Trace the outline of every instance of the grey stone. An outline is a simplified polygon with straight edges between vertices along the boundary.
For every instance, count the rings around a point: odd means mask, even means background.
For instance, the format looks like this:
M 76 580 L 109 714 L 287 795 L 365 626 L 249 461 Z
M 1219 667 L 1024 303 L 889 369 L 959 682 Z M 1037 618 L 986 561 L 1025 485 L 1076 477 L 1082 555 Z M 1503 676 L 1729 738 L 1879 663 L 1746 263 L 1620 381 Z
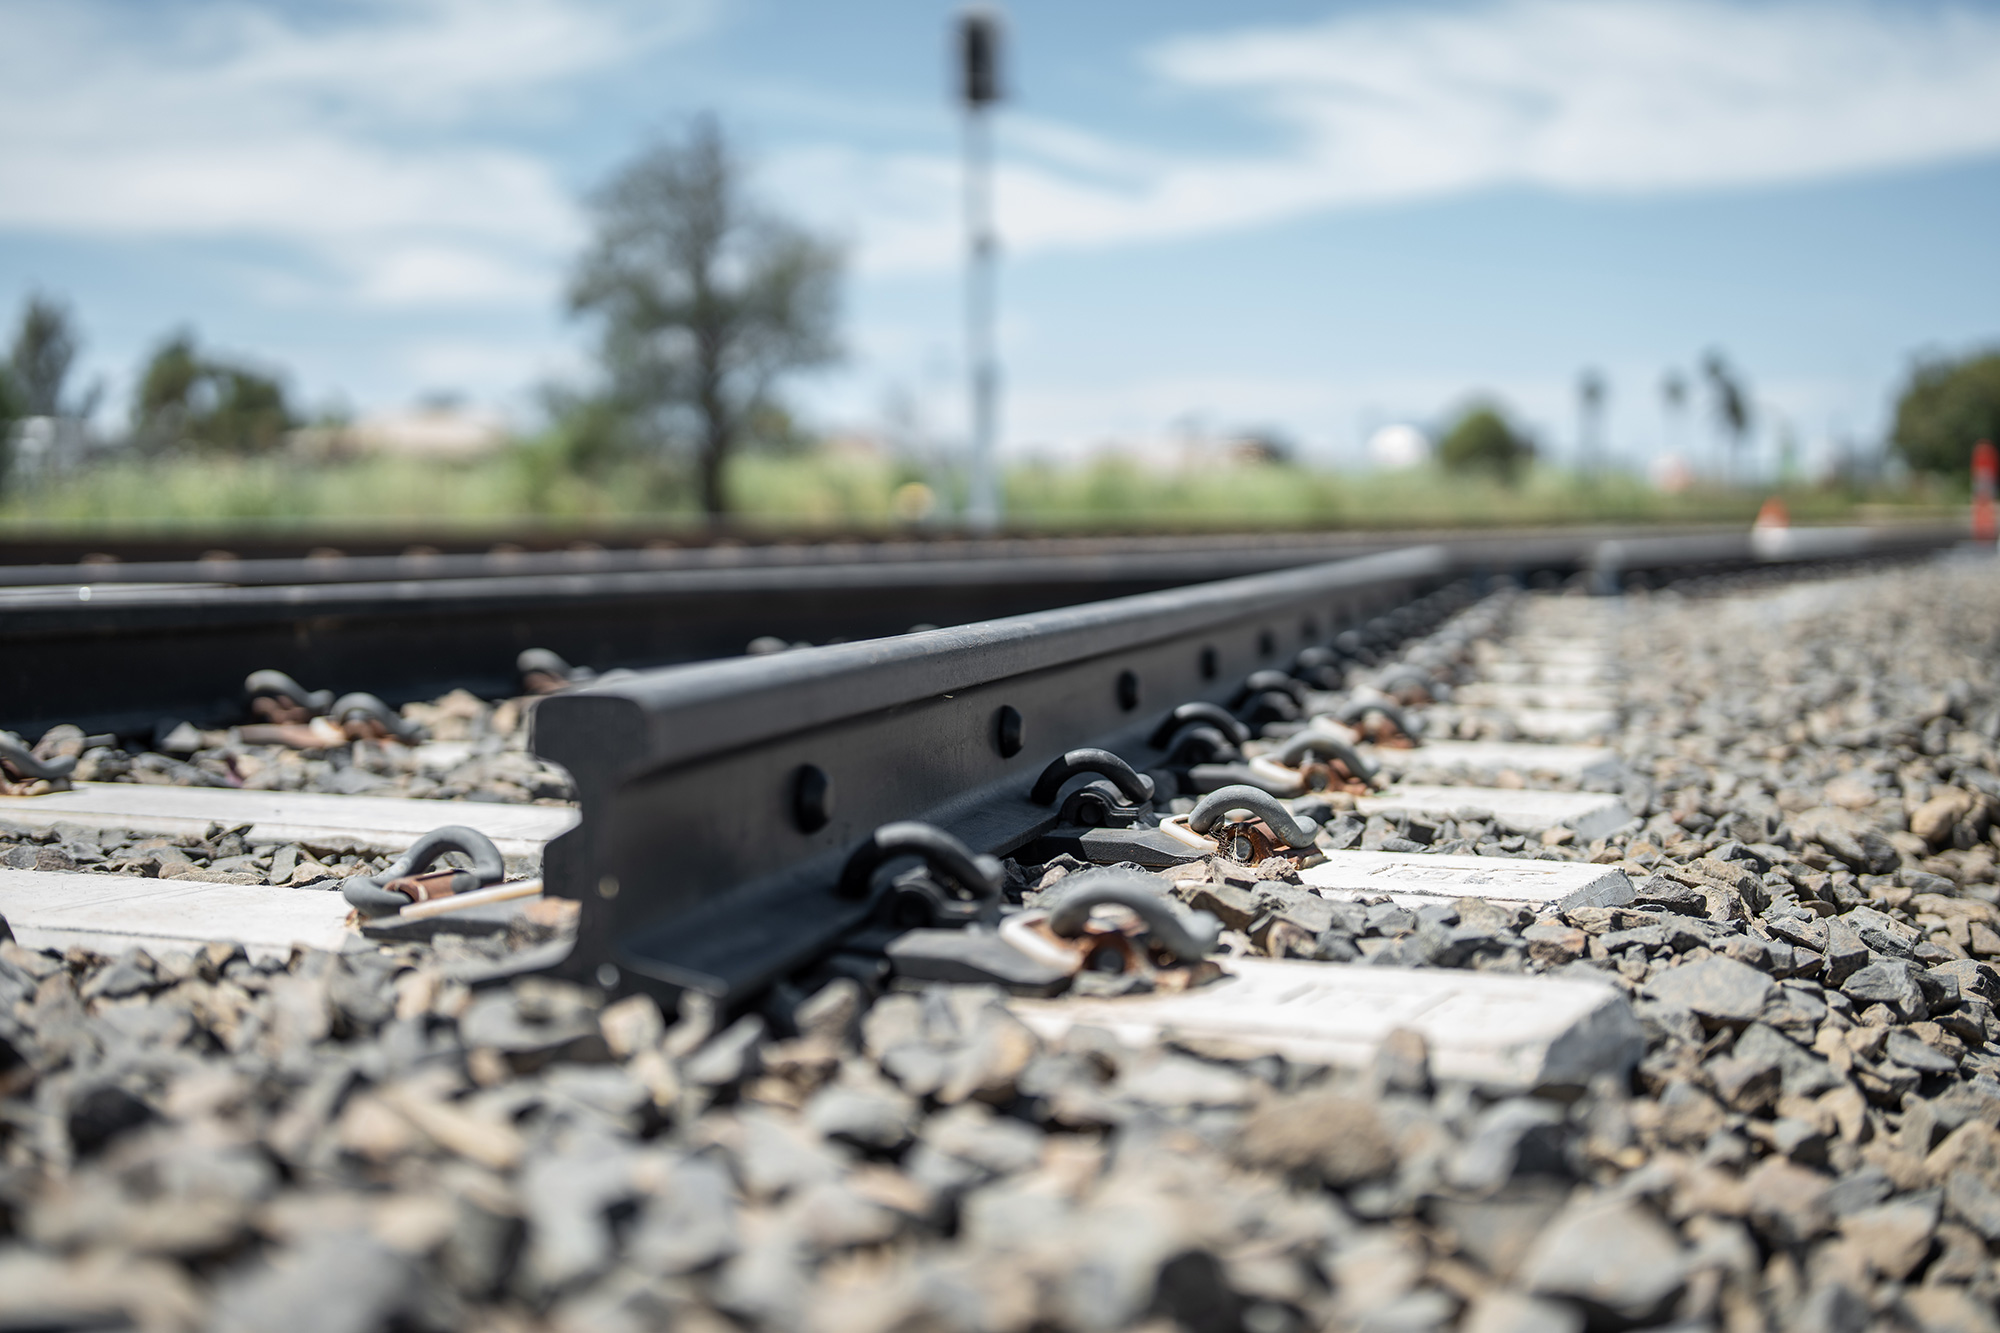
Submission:
M 1780 1116 L 1771 1123 L 1771 1146 L 1788 1159 L 1801 1162 L 1818 1163 L 1825 1159 L 1827 1136 L 1816 1124 L 1792 1117 Z
M 1798 947 L 1809 949 L 1824 955 L 1827 943 L 1827 926 L 1816 917 L 1796 909 L 1789 910 L 1774 906 L 1764 917 L 1765 924 L 1772 934 Z
M 11 959 L 0 955 L 0 1011 L 11 1011 L 16 1004 L 31 999 L 37 991 L 39 979 L 28 972 Z M 0 948 L 19 948 L 9 941 Z
M 1877 910 L 1865 906 L 1851 909 L 1840 918 L 1868 947 L 1876 952 L 1902 958 L 1910 957 L 1919 938 L 1918 932 L 1913 928 Z
M 1461 1249 L 1488 1272 L 1505 1281 L 1513 1281 L 1523 1257 L 1544 1227 L 1564 1206 L 1573 1187 L 1571 1182 L 1551 1176 L 1522 1176 L 1488 1196 L 1468 1196 L 1455 1193 L 1427 1199 L 1424 1212 L 1452 1231 Z
M 1479 1192 L 1494 1191 L 1518 1175 L 1570 1175 L 1566 1154 L 1569 1137 L 1561 1107 L 1531 1098 L 1512 1098 L 1497 1103 L 1480 1113 L 1464 1143 L 1445 1168 L 1446 1179 L 1458 1188 Z
M 623 1133 L 637 1133 L 642 1125 L 642 1110 L 653 1100 L 648 1088 L 623 1067 L 611 1063 L 565 1064 L 551 1065 L 541 1073 L 541 1084 L 548 1106 L 598 1120 L 602 1124 Z
M 1945 1202 L 1952 1215 L 1981 1235 L 1990 1243 L 2000 1243 L 2000 1192 L 1990 1180 L 1968 1171 L 1954 1171 L 1945 1183 Z
M 963 1103 L 928 1119 L 923 1128 L 923 1146 L 978 1167 L 985 1175 L 997 1177 L 1029 1170 L 1041 1161 L 1043 1141 L 1040 1131 L 1022 1121 L 997 1115 L 980 1103 Z
M 786 1216 L 813 1252 L 824 1253 L 864 1246 L 879 1246 L 895 1238 L 906 1222 L 901 1215 L 839 1179 L 810 1185 L 786 1205 Z
M 1658 1316 L 1681 1288 L 1685 1279 L 1684 1258 L 1673 1232 L 1640 1203 L 1616 1197 L 1583 1194 L 1546 1225 L 1522 1264 L 1522 1284 L 1537 1294 L 1571 1299 L 1620 1319 L 1642 1321 Z
M 837 1043 L 846 1042 L 864 1006 L 863 994 L 859 984 L 848 978 L 836 978 L 802 1003 L 794 1013 L 794 1021 L 802 1035 L 820 1038 Z
M 1781 1031 L 1795 1035 L 1800 1041 L 1810 1041 L 1828 1014 L 1828 1007 L 1817 987 L 1809 989 L 1795 982 L 1787 982 L 1775 988 L 1759 1016 L 1759 1021 Z
M 1432 1079 L 1429 1044 L 1421 1032 L 1409 1027 L 1400 1027 L 1386 1033 L 1375 1053 L 1372 1070 L 1376 1084 L 1385 1091 L 1421 1096 L 1431 1091 Z
M 733 1159 L 746 1193 L 754 1199 L 766 1199 L 801 1190 L 808 1185 L 837 1178 L 851 1154 L 812 1135 L 790 1117 L 755 1106 L 743 1108 L 736 1114 L 740 1136 L 733 1145 Z
M 1709 1020 L 1744 1024 L 1756 1018 L 1766 1003 L 1774 983 L 1770 977 L 1745 964 L 1718 955 L 1662 970 L 1649 981 L 1646 989 L 1658 1001 L 1690 1010 Z
M 1899 1302 L 1902 1314 L 1923 1333 L 1990 1333 L 2000 1325 L 1993 1312 L 1993 1302 L 1990 1296 L 1984 1298 L 1965 1288 L 1943 1284 L 1909 1287 L 1902 1292 Z
M 1749 1025 L 1737 1039 L 1732 1052 L 1737 1056 L 1768 1061 L 1780 1071 L 1783 1094 L 1790 1096 L 1812 1097 L 1842 1085 L 1846 1080 L 1825 1058 L 1801 1046 L 1766 1024 L 1760 1022 Z
M 1682 915 L 1696 917 L 1704 916 L 1707 911 L 1707 902 L 1704 896 L 1692 888 L 1664 875 L 1654 874 L 1635 887 L 1632 903 L 1634 907 L 1656 908 Z
M 1975 1119 L 1991 1125 L 2000 1124 L 2000 1095 L 1990 1086 L 1976 1082 L 1971 1084 L 1960 1084 L 1927 1103 L 1940 1132 L 1948 1133 Z
M 1367 1101 L 1332 1093 L 1313 1093 L 1273 1100 L 1251 1112 L 1232 1148 L 1246 1164 L 1279 1170 L 1306 1173 L 1337 1189 L 1380 1177 L 1396 1168 L 1396 1150 L 1374 1107 Z
M 453 1225 L 438 1254 L 439 1267 L 455 1288 L 476 1300 L 494 1295 L 514 1268 L 524 1232 L 523 1224 L 510 1205 L 512 1201 L 490 1197 L 499 1191 L 485 1189 L 455 1191 L 452 1199 Z
M 69 1102 L 64 1118 L 68 1138 L 76 1154 L 84 1156 L 98 1152 L 115 1138 L 154 1119 L 154 1111 L 144 1100 L 116 1084 L 99 1084 L 81 1089 Z
M 862 1019 L 862 1045 L 867 1054 L 880 1061 L 889 1050 L 920 1043 L 924 1040 L 925 1022 L 923 1002 L 919 997 L 909 994 L 890 994 L 883 997 L 867 1009 Z
M 1881 959 L 1858 970 L 1839 988 L 1859 1009 L 1878 1003 L 1888 1006 L 1903 1022 L 1920 1021 L 1928 1016 L 1929 1011 L 1915 976 L 1917 968 L 1901 959 Z
M 1950 977 L 1955 984 L 1961 999 L 1976 996 L 1991 1002 L 2000 1001 L 2000 977 L 1991 965 L 1971 959 L 1960 959 L 1936 965 L 1927 970 L 1935 977 Z
M 771 1328 L 800 1328 L 811 1291 L 805 1246 L 796 1226 L 777 1224 L 746 1236 L 743 1243 L 721 1268 L 713 1287 L 716 1304 L 723 1310 L 753 1324 Z
M 1825 1201 L 1830 1212 L 1837 1217 L 1861 1211 L 1885 1200 L 1894 1192 L 1894 1184 L 1878 1165 L 1867 1164 L 1852 1172 L 1843 1175 L 1828 1188 Z
M 628 1259 L 648 1270 L 674 1275 L 710 1267 L 735 1253 L 739 1244 L 734 1187 L 726 1168 L 712 1157 L 698 1157 L 677 1161 L 662 1193 L 646 1199 L 627 1251 Z
M 1957 1060 L 1929 1045 L 1910 1033 L 1902 1031 L 1892 1031 L 1887 1037 L 1886 1050 L 1887 1057 L 1904 1067 L 1926 1074 L 1944 1074 L 1955 1073 L 1960 1065 Z
M 533 1153 L 524 1164 L 519 1175 L 519 1194 L 528 1222 L 527 1273 L 536 1290 L 555 1290 L 602 1270 L 613 1257 L 613 1236 L 607 1211 L 615 1204 L 632 1198 L 638 1193 L 635 1168 L 629 1148 L 599 1132 L 575 1132 L 553 1150 Z
M 99 970 L 83 987 L 80 992 L 86 1000 L 100 998 L 124 998 L 150 990 L 159 984 L 154 960 L 144 950 L 133 948 L 124 952 L 108 966 Z
M 1941 1191 L 1931 1190 L 1853 1212 L 1840 1219 L 1839 1230 L 1867 1256 L 1870 1266 L 1892 1280 L 1903 1280 L 1926 1257 L 1939 1219 Z
M 1383 902 L 1368 908 L 1364 919 L 1366 931 L 1383 936 L 1392 936 L 1412 930 L 1416 924 L 1415 913 L 1410 909 L 1393 902 Z
M 410 1309 L 417 1295 L 418 1278 L 408 1258 L 362 1232 L 307 1234 L 295 1247 L 218 1286 L 212 1324 L 217 1333 L 262 1333 L 281 1328 L 294 1333 L 369 1333 L 393 1325 L 398 1315 Z
M 1751 1054 L 1729 1054 L 1715 1057 L 1705 1064 L 1704 1071 L 1724 1104 L 1734 1111 L 1747 1114 L 1758 1112 L 1775 1100 L 1781 1088 L 1782 1076 L 1775 1060 Z
M 916 1105 L 908 1095 L 888 1086 L 857 1086 L 838 1082 L 819 1091 L 805 1107 L 804 1122 L 821 1134 L 866 1149 L 885 1151 L 897 1149 L 909 1141 L 916 1116 Z
M 1933 961 L 1924 957 L 1924 952 L 1935 947 L 1925 944 L 1918 951 L 1919 966 L 1912 972 L 1912 978 L 1916 983 L 1928 1009 L 1933 1014 L 1947 1012 L 1960 1006 L 1962 1000 L 1956 974 L 1934 972 L 1928 964 Z
M 1175 1108 L 1206 1107 L 1232 1107 L 1245 1105 L 1253 1099 L 1252 1085 L 1243 1075 L 1224 1066 L 1168 1052 L 1130 1063 L 1112 1088 L 1115 1095 L 1146 1104 Z
M 1872 958 L 1872 953 L 1851 926 L 1839 920 L 1826 922 L 1826 946 L 1823 952 L 1823 979 L 1828 986 L 1840 987 L 1855 973 L 1868 965 Z
M 1363 1314 L 1356 1322 L 1357 1333 L 1428 1333 L 1445 1328 L 1458 1311 L 1458 1301 L 1443 1291 L 1430 1287 L 1424 1287 L 1404 1294 Z
M 494 990 L 478 994 L 457 1021 L 462 1039 L 468 1047 L 483 1047 L 513 1053 L 528 1054 L 554 1052 L 580 1041 L 596 1037 L 601 1042 L 594 1009 L 580 1004 L 542 1005 L 524 1002 L 516 990 Z
M 1501 1289 L 1492 1289 L 1478 1296 L 1468 1309 L 1461 1327 L 1462 1333 L 1582 1333 L 1585 1323 L 1583 1314 L 1575 1305 Z
M 1866 1333 L 1871 1321 L 1871 1313 L 1867 1302 L 1843 1283 L 1835 1280 L 1822 1280 L 1807 1292 L 1786 1326 L 1788 1333 Z

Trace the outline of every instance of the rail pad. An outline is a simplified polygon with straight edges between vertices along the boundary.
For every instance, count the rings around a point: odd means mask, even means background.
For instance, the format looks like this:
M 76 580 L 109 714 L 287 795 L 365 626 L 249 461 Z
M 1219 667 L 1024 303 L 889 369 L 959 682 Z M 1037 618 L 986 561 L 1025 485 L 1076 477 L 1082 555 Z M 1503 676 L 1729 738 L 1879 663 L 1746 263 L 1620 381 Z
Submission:
M 310 793 L 112 783 L 81 783 L 73 790 L 32 797 L 0 798 L 0 821 L 39 831 L 60 824 L 177 836 L 202 836 L 210 825 L 251 826 L 247 838 L 252 843 L 297 843 L 332 851 L 402 852 L 422 833 L 450 823 L 470 827 L 491 837 L 504 857 L 538 857 L 544 844 L 578 822 L 574 808 Z
M 136 946 L 155 954 L 172 950 L 193 950 L 209 942 L 239 943 L 254 958 L 288 956 L 295 945 L 336 951 L 361 938 L 345 924 L 351 909 L 340 892 L 227 884 L 191 879 L 160 880 L 135 876 L 0 869 L 0 914 L 22 947 L 60 951 L 76 945 L 108 956 Z
M 1628 878 L 1617 869 L 1595 864 L 1488 856 L 1366 851 L 1326 852 L 1324 862 L 1300 871 L 1301 881 L 1323 897 L 1344 901 L 1384 894 L 1408 906 L 1454 901 L 1465 896 L 1541 911 L 1587 906 L 1615 906 L 1630 902 L 1634 892 Z
M 1643 1034 L 1626 998 L 1612 986 L 1587 980 L 1508 976 L 1466 971 L 1237 958 L 1225 961 L 1225 979 L 1185 992 L 1113 998 L 1013 999 L 1009 1008 L 1044 1038 L 1058 1039 L 1074 1027 L 1099 1027 L 1132 1046 L 1178 1037 L 1308 1063 L 1366 1067 L 1391 1031 L 1412 1028 L 1426 1038 L 1433 1077 L 1505 1090 L 1581 1086 L 1594 1075 L 1629 1071 L 1644 1048 Z

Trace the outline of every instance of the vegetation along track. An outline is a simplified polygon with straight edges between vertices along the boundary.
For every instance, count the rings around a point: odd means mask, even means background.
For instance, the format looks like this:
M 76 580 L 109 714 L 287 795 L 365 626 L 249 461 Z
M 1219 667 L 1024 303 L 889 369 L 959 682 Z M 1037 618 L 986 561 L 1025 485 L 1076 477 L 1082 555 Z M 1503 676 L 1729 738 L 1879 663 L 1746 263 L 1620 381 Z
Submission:
M 310 1307 L 327 1327 L 1214 1328 L 1991 1327 L 2000 1218 L 1993 818 L 2000 805 L 2000 603 L 1987 562 L 1738 570 L 1676 580 L 1662 552 L 1626 551 L 1556 594 L 1466 578 L 1451 550 L 1430 546 L 951 629 L 636 674 L 494 707 L 456 697 L 403 711 L 433 733 L 338 743 L 372 756 L 521 735 L 573 777 L 579 809 L 510 779 L 450 812 L 494 841 L 493 880 L 541 875 L 549 893 L 441 912 L 478 892 L 479 848 L 389 912 L 369 889 L 440 806 L 368 796 L 90 782 L 9 801 L 0 905 L 18 940 L 0 947 L 6 1101 L 0 1308 L 10 1320 L 249 1329 Z M 246 748 L 193 727 L 179 772 L 66 730 L 42 745 L 191 781 Z M 1649 559 L 1669 586 L 1591 598 Z M 373 911 L 357 938 L 332 885 Z

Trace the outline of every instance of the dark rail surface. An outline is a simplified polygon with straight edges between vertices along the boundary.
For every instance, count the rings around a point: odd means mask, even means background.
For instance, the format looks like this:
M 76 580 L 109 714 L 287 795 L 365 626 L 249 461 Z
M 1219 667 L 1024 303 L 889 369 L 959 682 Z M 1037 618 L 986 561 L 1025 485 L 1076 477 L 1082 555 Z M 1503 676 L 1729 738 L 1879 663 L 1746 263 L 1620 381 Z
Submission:
M 8 560 L 6 544 L 0 541 L 0 588 L 121 584 L 291 585 L 503 577 L 782 568 L 805 566 L 1036 560 L 1178 562 L 1194 577 L 1221 577 L 1445 540 L 1503 555 L 1526 543 L 1556 542 L 1563 547 L 1626 536 L 1626 529 L 1589 526 L 1576 528 L 1501 530 L 1475 534 L 1442 532 L 1291 531 L 1073 536 L 1058 535 L 973 537 L 950 533 L 799 541 L 718 539 L 696 544 L 596 543 L 537 548 L 509 542 L 457 551 L 418 546 L 380 550 L 287 550 L 273 555 L 202 547 L 178 553 L 143 544 L 113 558 L 109 552 L 86 552 L 87 559 Z M 1699 527 L 1650 530 L 1669 539 L 1698 535 L 1740 539 L 1741 530 Z M 51 556 L 56 553 L 29 547 L 11 554 Z
M 477 574 L 625 568 L 699 567 L 706 563 L 799 563 L 1082 553 L 1155 553 L 1173 550 L 1299 547 L 1329 558 L 1471 535 L 1464 529 L 1340 530 L 1264 527 L 1252 530 L 1148 524 L 1119 530 L 1048 528 L 979 535 L 943 525 L 882 528 L 784 530 L 752 524 L 686 524 L 575 527 L 518 525 L 492 529 L 430 530 L 379 525 L 314 529 L 115 530 L 76 534 L 0 532 L 0 583 L 74 581 L 81 564 L 93 580 L 158 581 L 177 569 L 200 581 L 230 581 L 283 573 L 276 581 L 361 581 L 385 577 L 440 576 L 453 569 Z M 1543 529 L 1546 536 L 1618 536 L 1612 524 Z M 1724 525 L 1670 524 L 1648 529 L 1662 536 L 1724 530 Z M 1505 541 L 1521 533 L 1496 527 L 1481 534 Z

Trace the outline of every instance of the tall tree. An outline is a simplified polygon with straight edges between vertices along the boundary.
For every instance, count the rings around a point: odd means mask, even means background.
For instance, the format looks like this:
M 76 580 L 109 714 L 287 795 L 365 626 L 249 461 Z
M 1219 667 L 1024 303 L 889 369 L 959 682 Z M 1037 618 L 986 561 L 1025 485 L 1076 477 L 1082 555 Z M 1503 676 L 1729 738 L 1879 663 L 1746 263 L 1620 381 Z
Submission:
M 1457 472 L 1489 472 L 1511 485 L 1535 454 L 1534 444 L 1525 434 L 1515 428 L 1496 405 L 1476 402 L 1465 409 L 1439 441 L 1438 456 L 1445 469 Z
M 185 446 L 220 453 L 252 454 L 274 450 L 297 422 L 279 378 L 239 363 L 209 356 L 200 351 L 192 333 L 184 330 L 170 335 L 153 353 L 140 377 L 133 405 L 134 427 L 140 438 L 155 447 Z
M 1579 411 L 1578 469 L 1587 475 L 1595 474 L 1604 461 L 1604 412 L 1608 389 L 1604 375 L 1598 369 L 1586 367 L 1580 374 L 1578 385 Z
M 1917 360 L 1899 397 L 1891 439 L 1892 448 L 1913 468 L 1962 479 L 1968 475 L 1972 450 L 1981 439 L 2000 444 L 2000 351 L 1990 351 L 1956 360 L 1938 358 Z
M 6 376 L 11 382 L 15 409 L 21 416 L 88 417 L 95 409 L 99 391 L 96 387 L 74 401 L 65 393 L 82 339 L 72 311 L 66 303 L 36 293 L 27 299 L 8 359 Z
M 601 322 L 600 352 L 613 400 L 670 442 L 691 442 L 696 456 L 701 504 L 711 517 L 727 512 L 723 468 L 780 376 L 833 359 L 841 254 L 835 246 L 763 207 L 748 190 L 743 166 L 715 119 L 702 116 L 680 138 L 657 141 L 615 175 L 591 200 L 597 231 L 574 276 L 569 296 L 572 312 Z

